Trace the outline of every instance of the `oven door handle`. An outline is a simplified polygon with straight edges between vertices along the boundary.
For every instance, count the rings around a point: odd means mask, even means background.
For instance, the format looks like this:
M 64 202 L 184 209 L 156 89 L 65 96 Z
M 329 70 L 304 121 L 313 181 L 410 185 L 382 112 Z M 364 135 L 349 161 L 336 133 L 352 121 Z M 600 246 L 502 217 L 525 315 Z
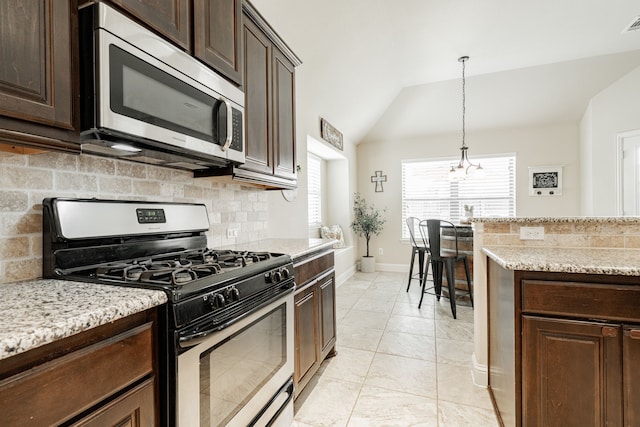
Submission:
M 227 325 L 219 325 L 209 329 L 195 333 L 182 336 L 179 337 L 179 346 L 184 349 L 196 346 L 200 344 L 206 340 L 210 335 L 219 331 Z

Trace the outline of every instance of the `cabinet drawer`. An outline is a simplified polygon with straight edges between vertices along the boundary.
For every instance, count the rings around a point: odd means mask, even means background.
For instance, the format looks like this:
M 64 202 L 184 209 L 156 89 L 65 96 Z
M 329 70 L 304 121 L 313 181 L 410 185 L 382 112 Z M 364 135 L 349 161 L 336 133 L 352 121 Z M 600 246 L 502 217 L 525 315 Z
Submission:
M 333 250 L 318 254 L 313 254 L 309 257 L 294 261 L 294 271 L 295 281 L 298 287 L 300 287 L 312 279 L 318 276 L 322 273 L 334 267 L 334 257 Z
M 7 425 L 56 425 L 89 408 L 126 386 L 151 373 L 153 369 L 153 344 L 152 323 L 148 323 L 36 367 L 0 382 L 0 398 L 3 423 Z
M 640 286 L 608 284 L 534 280 L 522 280 L 522 313 L 532 313 L 622 321 L 640 321 Z

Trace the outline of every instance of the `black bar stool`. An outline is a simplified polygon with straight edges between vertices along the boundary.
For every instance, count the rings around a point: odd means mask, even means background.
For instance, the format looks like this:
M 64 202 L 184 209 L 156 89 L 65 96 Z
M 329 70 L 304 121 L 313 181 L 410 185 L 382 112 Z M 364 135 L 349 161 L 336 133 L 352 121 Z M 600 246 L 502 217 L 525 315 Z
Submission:
M 417 253 L 419 260 L 419 273 L 418 277 L 420 285 L 421 284 L 424 276 L 429 272 L 429 263 L 426 264 L 426 272 L 424 272 L 425 262 L 425 255 L 429 250 L 428 246 L 423 242 L 418 242 L 416 238 L 416 230 L 420 223 L 419 219 L 415 217 L 407 217 L 406 223 L 409 230 L 412 247 L 408 283 L 406 292 L 408 292 L 411 284 L 411 281 L 416 278 L 413 273 L 415 257 Z

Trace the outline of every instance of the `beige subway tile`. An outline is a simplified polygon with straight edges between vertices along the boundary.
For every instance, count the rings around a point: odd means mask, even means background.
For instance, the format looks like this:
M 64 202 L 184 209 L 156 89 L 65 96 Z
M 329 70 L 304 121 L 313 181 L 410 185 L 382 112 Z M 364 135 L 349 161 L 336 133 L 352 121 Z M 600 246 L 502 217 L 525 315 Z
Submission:
M 171 172 L 171 176 L 170 178 L 171 182 L 178 183 L 188 183 L 190 184 L 194 182 L 193 172 L 191 172 L 180 170 L 172 169 Z
M 4 262 L 4 283 L 9 283 L 40 278 L 42 275 L 42 258 L 32 258 L 25 260 L 11 261 L 11 260 Z
M 574 232 L 574 228 L 573 224 L 567 223 L 550 223 L 545 225 L 545 234 L 570 234 Z
M 116 175 L 123 177 L 127 177 L 143 179 L 147 178 L 147 166 L 144 164 L 134 162 L 126 161 L 116 161 Z
M 3 234 L 10 236 L 15 236 L 27 234 L 42 233 L 42 216 L 41 212 L 36 212 L 33 213 L 6 214 L 3 229 Z
M 184 188 L 184 197 L 187 198 L 197 199 L 201 199 L 203 198 L 204 190 L 206 190 L 202 187 L 193 185 L 185 185 Z
M 574 232 L 580 234 L 597 235 L 601 234 L 601 224 L 597 223 L 576 223 L 574 226 Z
M 624 247 L 627 248 L 639 249 L 640 247 L 640 236 L 625 236 L 624 239 Z
M 22 258 L 30 256 L 30 243 L 28 237 L 22 236 L 23 237 L 18 237 L 0 238 L 0 258 L 4 260 L 14 258 Z
M 14 191 L 0 190 L 0 212 L 22 212 L 28 210 L 28 192 L 24 191 Z
M 484 223 L 484 232 L 487 233 L 506 234 L 510 233 L 510 224 L 508 223 Z
M 131 194 L 132 190 L 132 180 L 127 177 L 99 177 L 99 188 L 101 193 L 124 194 Z
M 63 170 L 66 171 L 77 171 L 77 162 L 80 156 L 76 155 L 63 153 L 47 152 L 48 153 L 35 154 L 29 156 L 29 165 L 33 167 L 38 167 L 51 169 L 57 171 Z
M 94 193 L 98 193 L 98 181 L 97 177 L 92 175 L 64 172 L 55 172 L 54 176 L 55 178 L 55 182 L 54 189 L 61 191 L 87 192 Z
M 41 169 L 18 167 L 7 167 L 3 169 L 0 182 L 3 188 L 10 189 L 53 189 L 53 172 L 51 171 Z
M 608 248 L 623 248 L 625 243 L 624 236 L 609 236 L 605 235 L 603 236 L 591 236 L 590 242 L 591 242 L 590 247 Z
M 19 154 L 15 154 L 6 152 L 0 152 L 0 164 L 6 165 L 21 166 L 25 167 L 28 163 L 29 156 Z
M 564 234 L 562 235 L 556 235 L 557 241 L 557 246 L 570 247 L 590 247 L 590 236 L 583 234 Z
M 81 155 L 78 161 L 78 170 L 82 172 L 94 174 L 111 175 L 116 175 L 116 161 L 113 159 L 102 157 L 86 155 Z
M 147 178 L 150 179 L 159 181 L 164 182 L 170 181 L 171 177 L 171 169 L 163 168 L 155 166 L 151 166 L 147 165 Z
M 43 254 L 43 241 L 42 234 L 38 234 L 37 236 L 33 236 L 29 238 L 30 241 L 31 255 L 37 257 L 41 257 Z
M 524 246 L 524 245 L 523 241 L 519 239 L 519 235 L 511 234 L 503 234 L 501 235 L 497 235 L 498 237 L 497 245 L 506 246 Z
M 151 181 L 143 180 L 139 181 L 134 179 L 133 183 L 133 194 L 137 195 L 152 196 L 159 196 L 161 192 L 161 183 L 157 181 Z
M 184 187 L 181 185 L 168 182 L 161 183 L 160 195 L 169 198 L 184 197 Z

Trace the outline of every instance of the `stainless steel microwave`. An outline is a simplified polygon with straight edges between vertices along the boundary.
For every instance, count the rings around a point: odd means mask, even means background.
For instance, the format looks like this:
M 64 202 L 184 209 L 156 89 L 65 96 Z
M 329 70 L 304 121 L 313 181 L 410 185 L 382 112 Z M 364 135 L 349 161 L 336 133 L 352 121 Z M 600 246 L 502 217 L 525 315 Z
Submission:
M 102 2 L 86 7 L 80 11 L 81 125 L 82 152 L 90 153 L 191 170 L 244 163 L 244 95 L 242 91 L 191 56 Z

